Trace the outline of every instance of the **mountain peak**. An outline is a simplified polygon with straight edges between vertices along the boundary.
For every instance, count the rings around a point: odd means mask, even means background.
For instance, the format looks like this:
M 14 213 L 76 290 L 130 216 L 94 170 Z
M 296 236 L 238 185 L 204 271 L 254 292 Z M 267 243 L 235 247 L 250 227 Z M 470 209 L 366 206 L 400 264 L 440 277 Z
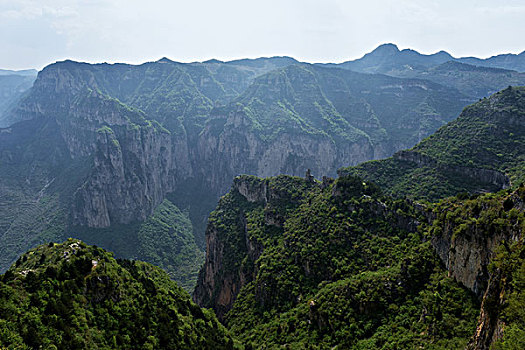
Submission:
M 175 62 L 166 57 L 163 57 L 156 62 L 158 63 L 172 63 Z
M 375 55 L 379 54 L 384 55 L 391 55 L 396 53 L 400 51 L 397 45 L 396 45 L 392 43 L 386 43 L 381 45 L 380 45 L 369 54 L 371 55 Z
M 217 59 L 210 59 L 205 61 L 204 61 L 201 63 L 210 64 L 218 64 L 223 63 L 225 62 Z

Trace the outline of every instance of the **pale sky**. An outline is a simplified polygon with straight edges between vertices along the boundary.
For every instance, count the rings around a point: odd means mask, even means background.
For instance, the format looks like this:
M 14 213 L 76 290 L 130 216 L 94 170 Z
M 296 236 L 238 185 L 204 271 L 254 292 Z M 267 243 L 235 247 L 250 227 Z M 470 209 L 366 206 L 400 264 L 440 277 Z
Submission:
M 280 55 L 291 56 L 306 62 L 341 62 L 360 57 L 382 43 L 392 42 L 402 48 L 411 48 L 423 53 L 431 53 L 444 50 L 457 57 L 466 56 L 488 57 L 501 53 L 519 53 L 525 50 L 525 0 L 282 0 L 141 0 L 0 0 L 0 68 L 9 69 L 41 68 L 56 61 L 67 59 L 90 62 L 117 62 L 140 63 L 165 57 L 182 62 L 199 61 L 215 58 L 223 60 Z

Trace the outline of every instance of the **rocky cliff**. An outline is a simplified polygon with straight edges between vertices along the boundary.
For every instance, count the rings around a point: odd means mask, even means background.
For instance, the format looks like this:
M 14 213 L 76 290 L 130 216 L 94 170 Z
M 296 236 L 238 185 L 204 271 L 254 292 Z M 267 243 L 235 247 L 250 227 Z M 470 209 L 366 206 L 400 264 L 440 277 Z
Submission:
M 471 178 L 474 182 L 493 185 L 499 189 L 507 189 L 510 185 L 510 180 L 504 173 L 494 170 L 483 168 L 469 167 L 452 164 L 440 163 L 436 160 L 428 156 L 421 154 L 416 151 L 401 151 L 393 154 L 393 159 L 415 163 L 419 168 L 428 167 L 440 172 L 455 174 L 458 176 Z
M 206 259 L 204 265 L 199 274 L 197 286 L 194 292 L 194 300 L 200 305 L 205 305 L 214 309 L 219 319 L 223 320 L 235 301 L 239 292 L 245 285 L 253 280 L 257 272 L 257 267 L 255 263 L 262 253 L 264 248 L 263 239 L 250 231 L 248 213 L 255 208 L 264 211 L 263 223 L 277 232 L 282 230 L 284 210 L 278 207 L 281 202 L 292 208 L 297 206 L 305 188 L 318 185 L 300 179 L 282 176 L 268 180 L 258 178 L 254 176 L 235 177 L 230 193 L 221 198 L 217 210 L 211 213 L 206 233 Z M 297 193 L 291 194 L 287 188 L 282 192 L 283 187 L 292 183 L 298 184 Z
M 52 67 L 41 73 L 32 92 L 33 97 L 27 100 L 19 108 L 27 112 L 27 118 L 50 119 L 56 121 L 59 132 L 67 147 L 67 151 L 72 160 L 81 159 L 90 164 L 90 170 L 79 184 L 71 202 L 71 217 L 73 225 L 84 225 L 90 227 L 107 227 L 113 224 L 143 221 L 164 198 L 166 193 L 173 187 L 174 160 L 172 144 L 169 131 L 161 127 L 158 123 L 147 120 L 143 113 L 125 106 L 116 100 L 104 95 L 85 82 L 78 80 L 66 69 Z
M 225 114 L 219 114 L 213 115 L 212 120 L 202 131 L 198 146 L 199 153 L 208 175 L 202 177 L 208 182 L 210 187 L 216 189 L 220 193 L 225 193 L 230 186 L 229 181 L 238 174 L 252 174 L 265 177 L 281 174 L 288 174 L 298 176 L 304 174 L 306 169 L 310 169 L 315 174 L 333 175 L 339 164 L 355 164 L 374 157 L 374 147 L 368 138 L 363 135 L 355 141 L 337 144 L 330 136 L 319 134 L 312 134 L 299 132 L 292 130 L 280 132 L 278 136 L 268 139 L 261 137 L 253 122 L 243 109 Z M 221 125 L 221 130 L 216 130 L 216 125 Z
M 523 244 L 523 231 L 525 223 L 525 189 L 521 187 L 513 191 L 501 192 L 496 195 L 488 194 L 477 198 L 460 200 L 452 199 L 438 203 L 428 217 L 431 227 L 432 245 L 447 268 L 449 275 L 474 292 L 482 302 L 478 325 L 474 336 L 469 344 L 469 349 L 488 349 L 503 338 L 505 328 L 510 320 L 504 317 L 513 277 L 513 270 L 519 269 L 519 260 L 511 263 L 512 267 L 506 269 L 501 266 L 502 252 L 510 252 Z

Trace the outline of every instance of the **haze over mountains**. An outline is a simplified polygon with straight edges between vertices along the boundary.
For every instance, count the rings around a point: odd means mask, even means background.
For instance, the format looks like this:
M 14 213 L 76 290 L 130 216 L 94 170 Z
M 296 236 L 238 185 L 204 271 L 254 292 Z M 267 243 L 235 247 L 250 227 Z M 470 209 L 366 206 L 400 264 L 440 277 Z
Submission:
M 81 346 L 169 348 L 213 347 L 230 348 L 292 347 L 375 349 L 379 348 L 478 349 L 519 349 L 525 334 L 523 311 L 525 203 L 525 90 L 525 86 L 524 54 L 496 56 L 488 59 L 454 58 L 443 52 L 427 56 L 386 43 L 358 60 L 337 64 L 308 64 L 286 57 L 180 63 L 165 58 L 139 65 L 81 63 L 68 60 L 51 64 L 38 73 L 1 71 L 0 148 L 0 270 L 0 312 L 0 346 Z M 116 257 L 146 261 L 117 260 L 96 245 L 112 251 Z M 199 307 L 211 307 L 225 327 L 220 325 L 212 314 Z M 192 294 L 196 305 L 168 277 Z M 135 333 L 141 343 L 131 341 Z
M 30 70 L 16 71 L 0 69 L 0 121 L 4 119 L 4 113 L 13 108 L 23 95 L 32 85 L 37 75 L 37 70 Z M 10 122 L 0 122 L 0 127 L 1 126 L 6 125 Z

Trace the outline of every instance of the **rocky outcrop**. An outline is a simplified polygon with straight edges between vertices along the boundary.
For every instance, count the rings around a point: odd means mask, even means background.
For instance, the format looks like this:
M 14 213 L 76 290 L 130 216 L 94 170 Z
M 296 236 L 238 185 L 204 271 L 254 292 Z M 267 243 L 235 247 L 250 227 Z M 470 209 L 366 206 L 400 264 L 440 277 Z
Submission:
M 525 202 L 523 196 L 523 187 L 506 196 L 502 195 L 496 200 L 490 199 L 482 200 L 474 207 L 477 212 L 489 211 L 493 213 L 490 220 L 477 223 L 475 219 L 479 216 L 465 210 L 463 216 L 450 218 L 446 215 L 442 215 L 440 220 L 435 211 L 427 214 L 428 222 L 441 228 L 431 239 L 431 243 L 447 269 L 450 276 L 472 291 L 482 301 L 480 314 L 475 334 L 467 346 L 469 350 L 489 350 L 493 343 L 501 338 L 503 334 L 504 323 L 500 316 L 505 303 L 506 285 L 510 278 L 499 268 L 489 271 L 489 265 L 495 257 L 497 250 L 503 248 L 508 252 L 512 243 L 521 241 L 523 234 L 522 230 L 523 224 L 517 216 L 512 219 L 503 214 L 511 210 L 515 210 L 519 213 L 525 211 Z M 444 207 L 445 213 L 453 210 Z
M 122 129 L 116 132 L 106 127 L 97 132 L 96 150 L 94 152 L 94 164 L 90 175 L 75 193 L 72 214 L 74 224 L 92 227 L 106 227 L 116 223 L 127 223 L 145 220 L 162 201 L 167 193 L 173 186 L 173 179 L 170 175 L 173 158 L 171 152 L 171 144 L 169 134 L 156 130 L 152 127 L 140 128 L 128 130 Z
M 235 178 L 229 193 L 221 199 L 217 208 L 211 215 L 206 232 L 206 258 L 205 263 L 199 274 L 199 278 L 193 296 L 196 303 L 205 307 L 209 307 L 214 309 L 219 319 L 223 321 L 226 314 L 231 308 L 242 288 L 254 279 L 258 271 L 256 262 L 263 252 L 264 246 L 261 240 L 251 235 L 248 228 L 247 218 L 243 208 L 256 206 L 264 210 L 263 226 L 281 229 L 285 219 L 283 212 L 277 208 L 279 203 L 284 203 L 288 206 L 298 205 L 302 196 L 299 189 L 322 185 L 310 178 L 302 179 L 296 177 L 282 176 L 270 179 L 264 179 L 246 175 Z M 295 191 L 288 192 L 289 181 L 296 185 Z M 293 201 L 290 196 L 294 197 Z
M 237 269 L 229 270 L 224 266 L 225 254 L 231 254 L 227 251 L 225 252 L 225 243 L 221 237 L 220 229 L 211 224 L 207 227 L 206 234 L 206 259 L 204 265 L 199 274 L 199 278 L 193 296 L 194 301 L 198 304 L 213 308 L 219 320 L 223 321 L 226 314 L 231 308 L 241 288 L 248 283 L 254 278 L 253 266 L 244 265 Z M 262 245 L 258 242 L 249 238 L 247 234 L 244 217 L 239 216 L 239 224 L 242 225 L 242 229 L 245 234 L 234 249 L 238 249 L 241 255 L 253 264 L 256 259 L 258 259 L 263 249 Z
M 496 226 L 481 225 L 475 222 L 468 222 L 469 217 L 463 217 L 455 220 L 451 219 L 440 223 L 441 227 L 439 234 L 435 234 L 431 239 L 431 243 L 448 270 L 450 275 L 468 288 L 481 298 L 486 291 L 490 275 L 488 271 L 488 265 L 492 259 L 497 247 L 506 242 L 518 241 L 523 233 L 520 230 L 519 225 L 514 225 L 509 222 L 500 227 Z M 504 201 L 510 206 L 520 211 L 524 210 L 525 206 L 523 199 L 519 197 L 518 192 L 516 191 Z M 495 205 L 488 202 L 481 205 L 480 210 L 492 210 L 498 212 L 507 209 L 500 202 L 501 208 L 494 207 Z M 434 213 L 427 213 L 428 222 L 432 224 L 438 216 Z
M 214 309 L 219 320 L 223 321 L 226 314 L 231 308 L 241 288 L 254 279 L 256 273 L 255 262 L 263 252 L 263 245 L 256 239 L 248 235 L 247 221 L 241 209 L 233 219 L 235 223 L 231 226 L 238 228 L 236 232 L 225 231 L 223 227 L 217 225 L 215 220 L 211 219 L 206 230 L 206 259 L 204 265 L 199 274 L 199 278 L 193 296 L 194 301 L 200 305 L 205 305 Z M 268 186 L 267 181 L 259 179 L 253 176 L 245 176 L 235 178 L 231 191 L 228 196 L 240 196 L 240 202 L 244 200 L 250 203 L 258 203 L 264 206 L 267 202 L 271 191 Z M 232 253 L 235 252 L 234 260 L 243 260 L 242 264 L 238 261 L 232 261 Z M 221 211 L 221 202 L 217 210 Z M 236 234 L 240 236 L 237 240 Z
M 484 294 L 477 326 L 474 335 L 469 342 L 466 348 L 468 350 L 489 350 L 492 344 L 501 338 L 503 334 L 503 329 L 504 325 L 501 319 L 499 318 L 503 301 L 502 274 L 502 270 L 497 270 L 491 277 L 490 281 Z
M 495 248 L 504 240 L 509 238 L 503 234 L 497 234 L 490 237 L 486 237 L 483 231 L 474 229 L 464 235 L 454 236 L 452 223 L 445 228 L 442 236 L 436 236 L 432 238 L 432 245 L 445 265 L 449 272 L 449 275 L 459 281 L 481 298 L 485 292 L 489 278 L 489 274 L 487 268 L 491 260 Z

